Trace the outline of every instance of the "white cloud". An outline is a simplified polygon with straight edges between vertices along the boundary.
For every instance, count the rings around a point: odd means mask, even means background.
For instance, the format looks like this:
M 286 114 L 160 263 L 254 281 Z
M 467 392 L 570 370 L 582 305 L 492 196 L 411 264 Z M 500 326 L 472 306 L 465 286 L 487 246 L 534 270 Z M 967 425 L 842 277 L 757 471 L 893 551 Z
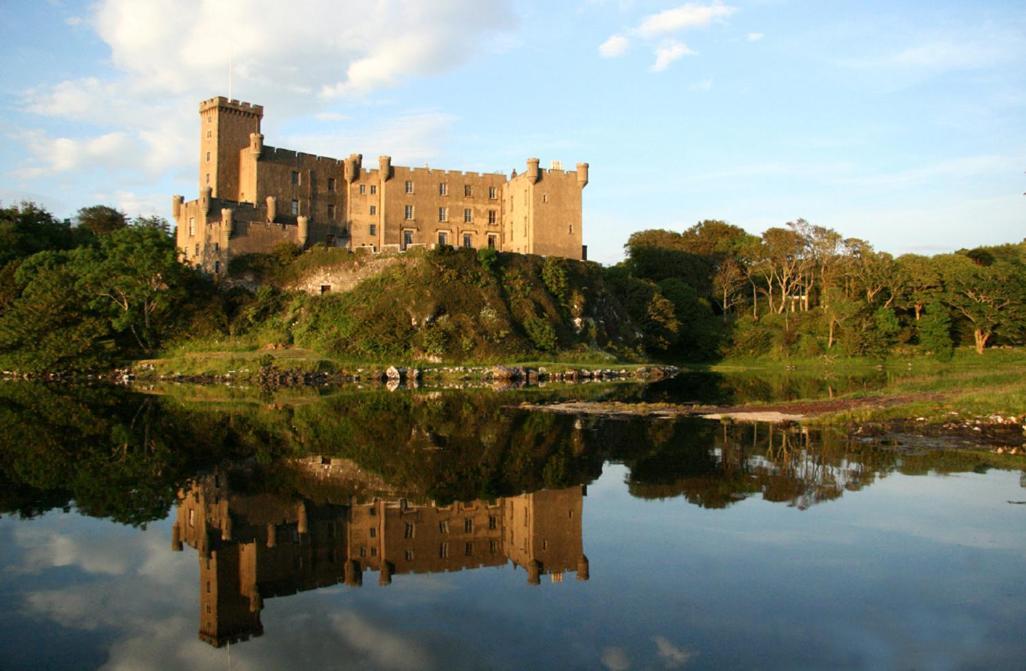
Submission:
M 673 669 L 682 667 L 693 657 L 694 653 L 682 647 L 676 646 L 663 636 L 656 636 L 653 639 L 656 644 L 659 656 L 663 659 L 666 668 Z
M 273 110 L 276 122 L 323 112 L 322 121 L 343 121 L 342 114 L 324 109 L 327 98 L 361 96 L 412 77 L 442 73 L 496 47 L 517 25 L 509 0 L 478 4 L 475 0 L 400 1 L 376 4 L 372 11 L 356 0 L 297 0 L 285 4 L 276 0 L 100 0 L 79 23 L 93 30 L 109 48 L 115 76 L 71 79 L 24 91 L 22 107 L 28 113 L 90 125 L 55 138 L 42 132 L 21 133 L 32 162 L 19 173 L 24 178 L 79 169 L 121 169 L 129 179 L 142 172 L 152 178 L 170 171 L 187 174 L 195 163 L 195 126 L 198 101 L 227 91 L 229 58 L 233 65 L 233 96 L 260 103 Z
M 683 56 L 696 54 L 686 44 L 672 36 L 690 29 L 707 27 L 715 21 L 722 21 L 737 11 L 735 7 L 724 4 L 721 0 L 715 0 L 709 4 L 689 3 L 643 17 L 635 27 L 625 31 L 627 34 L 653 45 L 653 53 L 655 60 L 649 70 L 659 72 L 667 69 L 669 65 Z M 623 34 L 617 33 L 608 38 L 598 49 L 602 57 L 611 58 L 623 55 L 630 45 L 629 38 Z
M 756 42 L 760 41 L 765 37 L 764 33 L 758 32 L 750 32 L 746 34 L 746 40 L 749 42 Z
M 656 59 L 650 69 L 654 72 L 665 71 L 673 62 L 686 55 L 693 55 L 695 52 L 690 49 L 686 44 L 680 42 L 672 41 L 657 48 L 655 55 Z
M 622 35 L 616 34 L 611 36 L 599 46 L 599 52 L 602 57 L 607 58 L 614 58 L 623 55 L 628 49 L 630 44 L 628 39 Z
M 35 130 L 22 133 L 22 140 L 33 159 L 33 163 L 20 172 L 25 176 L 37 176 L 65 172 L 81 168 L 87 165 L 107 169 L 122 168 L 127 166 L 138 153 L 138 148 L 127 134 L 122 132 L 112 132 L 81 140 L 64 137 L 52 137 L 41 131 Z
M 736 12 L 736 8 L 724 4 L 719 0 L 709 4 L 689 3 L 648 16 L 643 19 L 637 28 L 637 33 L 644 37 L 655 37 L 680 31 L 685 29 L 708 26 L 715 20 L 724 19 Z

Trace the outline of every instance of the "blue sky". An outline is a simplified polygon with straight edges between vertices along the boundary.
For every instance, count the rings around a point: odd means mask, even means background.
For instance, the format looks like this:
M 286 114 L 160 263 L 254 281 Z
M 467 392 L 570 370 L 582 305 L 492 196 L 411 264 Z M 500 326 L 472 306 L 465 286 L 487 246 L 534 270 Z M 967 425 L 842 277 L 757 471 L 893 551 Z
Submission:
M 1026 11 L 1018 2 L 812 2 L 777 0 L 705 2 L 584 0 L 555 3 L 449 0 L 426 2 L 106 0 L 79 2 L 0 3 L 0 36 L 6 48 L 0 65 L 1 201 L 35 199 L 65 217 L 84 205 L 105 201 L 130 213 L 169 215 L 171 193 L 195 197 L 199 99 L 227 93 L 227 60 L 233 59 L 233 96 L 265 105 L 265 143 L 334 156 L 391 154 L 397 163 L 508 172 L 530 156 L 591 164 L 591 182 L 585 192 L 585 241 L 594 260 L 617 261 L 629 232 L 646 228 L 682 229 L 704 218 L 723 218 L 755 232 L 802 217 L 894 253 L 946 251 L 969 245 L 1023 240 L 1026 228 Z

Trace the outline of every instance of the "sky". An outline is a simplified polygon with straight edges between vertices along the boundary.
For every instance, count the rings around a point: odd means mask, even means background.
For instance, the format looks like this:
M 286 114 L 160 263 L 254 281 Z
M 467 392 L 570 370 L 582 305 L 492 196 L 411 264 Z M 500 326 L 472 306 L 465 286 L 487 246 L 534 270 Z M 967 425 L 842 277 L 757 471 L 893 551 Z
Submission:
M 508 1 L 504 0 L 289 0 L 98 0 L 94 2 L 1 0 L 0 129 L 0 202 L 37 201 L 64 218 L 87 204 L 108 203 L 130 214 L 170 216 L 171 194 L 198 195 L 199 100 L 228 93 L 231 62 L 231 97 L 264 105 L 265 144 L 336 157 L 392 155 L 395 164 L 484 171 L 522 171 L 527 158 L 590 163 L 590 182 L 584 193 L 584 240 L 592 260 L 618 262 L 629 233 L 653 227 L 681 231 L 703 219 L 724 219 L 755 233 L 802 218 L 893 253 L 932 253 L 1026 239 L 1026 8 L 1020 2 L 715 0 L 698 2 L 623 0 Z

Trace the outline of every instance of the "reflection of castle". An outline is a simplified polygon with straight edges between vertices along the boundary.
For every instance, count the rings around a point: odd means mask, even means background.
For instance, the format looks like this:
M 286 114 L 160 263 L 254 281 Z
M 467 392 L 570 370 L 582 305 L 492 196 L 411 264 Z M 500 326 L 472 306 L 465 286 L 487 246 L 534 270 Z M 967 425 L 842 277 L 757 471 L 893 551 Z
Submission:
M 173 533 L 173 549 L 182 550 L 183 541 L 198 550 L 200 569 L 200 639 L 217 646 L 262 634 L 260 615 L 263 599 L 336 584 L 361 585 L 364 570 L 378 571 L 380 585 L 391 584 L 392 575 L 460 570 L 513 562 L 514 567 L 525 567 L 531 584 L 539 584 L 543 574 L 549 574 L 553 582 L 561 582 L 565 572 L 575 571 L 579 580 L 589 579 L 589 565 L 583 550 L 581 527 L 584 487 L 578 486 L 497 499 L 493 502 L 477 501 L 440 506 L 411 504 L 401 499 L 339 505 L 270 494 L 232 494 L 223 475 L 210 475 L 197 481 L 190 489 L 181 491 Z

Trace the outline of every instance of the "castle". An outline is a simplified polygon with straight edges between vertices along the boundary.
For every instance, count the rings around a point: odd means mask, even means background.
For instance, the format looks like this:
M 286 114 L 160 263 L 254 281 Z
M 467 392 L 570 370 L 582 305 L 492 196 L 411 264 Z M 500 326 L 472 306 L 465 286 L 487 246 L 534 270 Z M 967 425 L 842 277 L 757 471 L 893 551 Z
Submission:
M 227 473 L 219 471 L 199 478 L 178 494 L 177 514 L 172 529 L 172 548 L 180 552 L 186 544 L 198 550 L 200 573 L 200 639 L 216 647 L 262 635 L 261 613 L 264 599 L 340 584 L 361 587 L 365 570 L 377 572 L 379 586 L 390 585 L 394 575 L 457 571 L 507 565 L 525 569 L 529 585 L 540 585 L 543 575 L 560 584 L 569 572 L 584 582 L 590 578 L 589 560 L 583 552 L 582 523 L 584 487 L 579 485 L 557 490 L 544 490 L 488 501 L 480 500 L 440 505 L 392 497 L 358 501 L 346 494 L 345 470 L 326 457 L 303 460 L 297 467 L 320 472 L 316 499 L 301 494 L 242 493 L 232 490 Z
M 341 160 L 267 146 L 261 133 L 262 106 L 216 96 L 200 103 L 199 198 L 188 202 L 178 195 L 172 198 L 172 211 L 177 227 L 177 244 L 183 259 L 216 275 L 226 272 L 229 260 L 242 254 L 268 252 L 285 241 L 303 247 L 314 244 L 378 251 L 402 251 L 413 247 L 456 246 L 583 259 L 587 255 L 582 243 L 582 191 L 588 182 L 588 163 L 578 163 L 575 171 L 564 171 L 557 162 L 545 170 L 537 158 L 529 158 L 523 174 L 475 173 L 393 165 L 389 156 L 379 156 L 377 168 L 364 167 L 361 153 Z

